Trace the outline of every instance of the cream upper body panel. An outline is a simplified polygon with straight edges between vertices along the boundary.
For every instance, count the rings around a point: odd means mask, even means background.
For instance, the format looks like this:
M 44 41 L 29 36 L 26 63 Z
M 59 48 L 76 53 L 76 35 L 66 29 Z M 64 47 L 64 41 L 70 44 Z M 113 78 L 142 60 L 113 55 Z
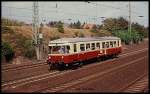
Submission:
M 87 51 L 86 46 L 89 46 L 86 44 L 90 44 L 90 51 L 93 46 L 95 49 L 95 50 L 98 49 L 102 50 L 100 49 L 106 49 L 111 47 L 112 48 L 117 47 L 121 47 L 121 39 L 117 37 L 95 37 L 97 38 L 90 37 L 86 38 L 88 37 L 84 38 L 63 38 L 55 40 L 49 42 L 48 46 L 70 46 L 69 54 L 70 53 L 75 53 L 81 52 L 81 48 L 84 48 L 84 51 Z M 74 44 L 77 44 L 75 45 L 76 47 L 76 52 L 74 50 Z M 106 47 L 105 47 L 106 45 L 103 46 L 103 44 L 106 44 L 110 46 Z M 79 47 L 82 45 L 84 47 Z M 97 49 L 97 45 L 99 46 Z

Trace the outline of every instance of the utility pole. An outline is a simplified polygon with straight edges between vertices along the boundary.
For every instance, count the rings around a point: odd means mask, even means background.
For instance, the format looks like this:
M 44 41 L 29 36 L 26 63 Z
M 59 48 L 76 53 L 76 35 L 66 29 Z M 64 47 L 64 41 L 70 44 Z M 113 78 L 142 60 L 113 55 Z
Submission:
M 33 21 L 32 25 L 33 37 L 33 41 L 35 48 L 37 59 L 38 60 L 40 60 L 40 50 L 39 37 L 39 27 L 38 29 L 39 25 L 39 19 L 38 12 L 39 14 L 38 6 L 38 2 L 36 1 L 37 2 L 33 2 Z
M 129 27 L 128 25 L 128 30 L 130 33 L 130 37 L 131 35 L 131 4 L 129 0 L 129 25 L 128 23 Z

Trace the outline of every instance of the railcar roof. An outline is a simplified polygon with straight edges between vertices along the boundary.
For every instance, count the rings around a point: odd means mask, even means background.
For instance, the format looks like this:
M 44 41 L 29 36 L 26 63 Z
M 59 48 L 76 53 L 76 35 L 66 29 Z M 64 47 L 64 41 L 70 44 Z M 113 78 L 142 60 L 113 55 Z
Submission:
M 97 41 L 110 40 L 118 40 L 121 38 L 115 37 L 88 37 L 82 38 L 76 37 L 78 38 L 62 38 L 51 41 L 49 42 L 52 43 L 69 43 L 80 42 L 93 41 Z

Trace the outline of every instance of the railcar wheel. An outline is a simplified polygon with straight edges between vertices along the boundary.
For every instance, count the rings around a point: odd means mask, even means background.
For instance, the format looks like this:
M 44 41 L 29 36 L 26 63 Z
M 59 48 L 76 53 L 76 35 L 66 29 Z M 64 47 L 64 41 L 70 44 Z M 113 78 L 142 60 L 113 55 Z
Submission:
M 57 65 L 58 70 L 61 71 L 65 69 L 65 65 L 62 63 L 61 63 Z
M 83 66 L 83 62 L 81 60 L 79 63 L 79 67 L 82 67 Z

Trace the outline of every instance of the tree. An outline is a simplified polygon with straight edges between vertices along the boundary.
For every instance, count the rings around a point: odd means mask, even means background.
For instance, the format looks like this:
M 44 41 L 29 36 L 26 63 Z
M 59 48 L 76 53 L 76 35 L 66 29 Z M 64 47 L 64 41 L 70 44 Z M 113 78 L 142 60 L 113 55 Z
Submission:
M 58 33 L 59 32 L 64 33 L 64 29 L 63 24 L 60 20 L 57 24 Z
M 122 17 L 118 17 L 120 18 L 108 18 L 103 21 L 104 26 L 102 27 L 101 25 L 101 28 L 109 31 L 118 30 L 123 30 L 128 29 L 128 21 Z
M 75 28 L 80 29 L 81 27 L 81 23 L 78 19 L 77 23 L 75 23 Z

